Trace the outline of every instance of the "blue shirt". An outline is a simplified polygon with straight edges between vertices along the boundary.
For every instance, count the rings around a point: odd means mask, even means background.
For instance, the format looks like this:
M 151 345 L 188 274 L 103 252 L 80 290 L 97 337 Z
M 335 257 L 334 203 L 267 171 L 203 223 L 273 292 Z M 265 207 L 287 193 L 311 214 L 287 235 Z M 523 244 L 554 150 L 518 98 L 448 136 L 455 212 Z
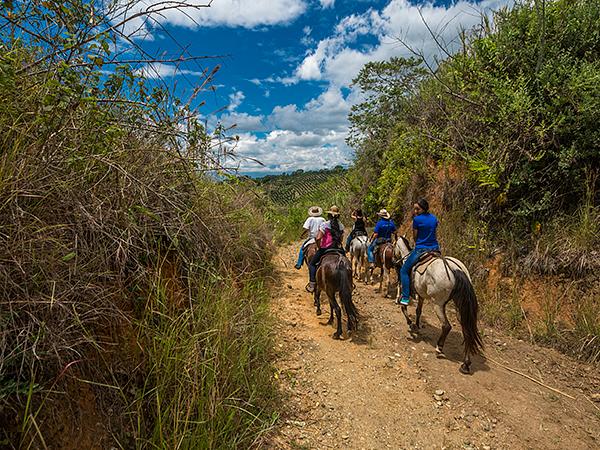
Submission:
M 428 213 L 424 213 L 418 215 L 413 218 L 413 229 L 417 230 L 417 235 L 415 248 L 434 249 L 439 248 L 439 244 L 436 235 L 436 231 L 438 224 L 438 220 L 435 215 Z
M 381 218 L 376 224 L 373 232 L 378 234 L 378 238 L 391 239 L 392 234 L 396 231 L 396 227 L 393 220 L 385 219 Z

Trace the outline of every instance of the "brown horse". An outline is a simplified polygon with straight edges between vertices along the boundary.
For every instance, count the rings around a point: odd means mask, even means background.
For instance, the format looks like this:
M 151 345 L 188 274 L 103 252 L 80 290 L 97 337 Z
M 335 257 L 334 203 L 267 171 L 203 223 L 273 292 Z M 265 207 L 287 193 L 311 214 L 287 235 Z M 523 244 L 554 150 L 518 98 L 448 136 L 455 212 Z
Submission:
M 381 273 L 379 286 L 377 292 L 381 293 L 384 279 L 387 278 L 385 296 L 387 298 L 392 296 L 389 295 L 391 283 L 391 270 L 394 266 L 393 262 L 394 254 L 394 248 L 391 242 L 387 242 L 379 245 L 375 254 L 375 260 L 374 267 L 370 270 L 371 280 L 373 274 L 374 268 L 381 268 Z
M 308 267 L 311 260 L 317 251 L 318 249 L 317 244 L 314 242 L 305 247 L 304 252 L 304 262 L 306 266 L 307 267 Z
M 333 335 L 333 339 L 339 339 L 343 332 L 342 328 L 341 309 L 336 298 L 336 293 L 339 292 L 339 297 L 347 317 L 347 328 L 349 332 L 356 328 L 358 320 L 358 312 L 352 300 L 352 293 L 353 287 L 351 263 L 345 255 L 335 252 L 324 254 L 317 272 L 317 284 L 314 295 L 315 305 L 317 308 L 317 315 L 321 315 L 320 298 L 321 292 L 325 291 L 329 299 L 330 305 L 330 316 L 328 324 L 333 324 L 333 315 L 335 310 L 337 321 L 337 326 L 336 331 Z

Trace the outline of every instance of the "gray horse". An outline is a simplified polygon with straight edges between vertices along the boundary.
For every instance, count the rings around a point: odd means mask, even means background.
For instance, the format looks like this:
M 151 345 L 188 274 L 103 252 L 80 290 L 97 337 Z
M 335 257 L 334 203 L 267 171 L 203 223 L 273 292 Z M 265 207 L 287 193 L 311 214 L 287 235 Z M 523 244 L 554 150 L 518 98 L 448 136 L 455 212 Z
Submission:
M 354 274 L 357 279 L 363 279 L 365 283 L 368 283 L 369 276 L 367 255 L 368 243 L 368 237 L 364 235 L 360 235 L 351 240 L 350 247 L 350 259 Z
M 402 306 L 402 311 L 406 319 L 411 333 L 418 333 L 423 303 L 426 298 L 433 302 L 435 312 L 442 325 L 442 332 L 437 342 L 436 351 L 438 355 L 443 356 L 443 348 L 447 337 L 452 327 L 447 317 L 445 309 L 448 302 L 452 300 L 456 307 L 464 339 L 464 361 L 460 368 L 460 373 L 469 374 L 471 363 L 470 354 L 481 354 L 483 344 L 477 328 L 478 303 L 468 270 L 463 263 L 455 258 L 439 258 L 434 259 L 421 269 L 415 271 L 412 280 L 412 288 L 413 296 L 417 300 L 416 315 L 416 323 L 412 322 L 408 314 L 406 306 Z M 396 241 L 394 253 L 397 260 L 405 261 L 412 250 L 405 236 Z M 398 300 L 401 295 L 401 287 L 399 282 L 398 291 Z

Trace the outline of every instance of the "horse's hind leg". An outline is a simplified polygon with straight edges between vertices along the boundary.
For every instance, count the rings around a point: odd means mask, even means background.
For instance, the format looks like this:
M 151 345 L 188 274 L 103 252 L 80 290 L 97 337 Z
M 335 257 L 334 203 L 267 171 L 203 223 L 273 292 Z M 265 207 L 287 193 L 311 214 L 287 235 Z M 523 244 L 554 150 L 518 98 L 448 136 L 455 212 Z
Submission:
M 443 348 L 447 337 L 452 327 L 447 317 L 445 309 L 445 302 L 443 303 L 436 303 L 434 306 L 434 310 L 442 326 L 442 332 L 438 340 L 436 347 L 436 351 L 439 356 L 443 356 Z
M 317 285 L 314 292 L 314 305 L 316 308 L 316 315 L 318 315 L 318 316 L 322 314 L 321 307 L 320 298 L 321 292 L 319 287 L 318 284 Z
M 330 293 L 328 292 L 330 303 L 331 311 L 335 310 L 335 313 L 337 321 L 337 327 L 336 331 L 333 336 L 334 339 L 340 339 L 343 331 L 342 326 L 341 309 L 335 297 L 335 292 Z M 332 317 L 333 319 L 333 312 Z
M 414 328 L 414 325 L 408 314 L 408 311 L 407 306 L 403 305 L 401 307 L 402 312 L 405 317 L 410 330 L 412 332 Z
M 423 305 L 423 298 L 417 295 L 416 319 L 416 328 L 419 329 L 421 328 L 421 317 Z

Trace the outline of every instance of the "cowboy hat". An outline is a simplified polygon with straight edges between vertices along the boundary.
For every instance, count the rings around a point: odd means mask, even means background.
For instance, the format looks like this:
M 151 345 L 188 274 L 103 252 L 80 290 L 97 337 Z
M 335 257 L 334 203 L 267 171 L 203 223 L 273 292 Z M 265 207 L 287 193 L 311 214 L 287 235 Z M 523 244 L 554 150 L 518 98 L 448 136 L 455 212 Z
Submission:
M 328 212 L 328 214 L 330 214 L 333 216 L 339 216 L 340 214 L 339 208 L 335 205 L 331 206 Z
M 321 207 L 317 206 L 311 206 L 308 211 L 308 215 L 312 217 L 319 217 L 322 215 L 323 211 Z
M 390 219 L 391 216 L 389 212 L 384 208 L 377 213 L 377 215 L 385 219 Z

